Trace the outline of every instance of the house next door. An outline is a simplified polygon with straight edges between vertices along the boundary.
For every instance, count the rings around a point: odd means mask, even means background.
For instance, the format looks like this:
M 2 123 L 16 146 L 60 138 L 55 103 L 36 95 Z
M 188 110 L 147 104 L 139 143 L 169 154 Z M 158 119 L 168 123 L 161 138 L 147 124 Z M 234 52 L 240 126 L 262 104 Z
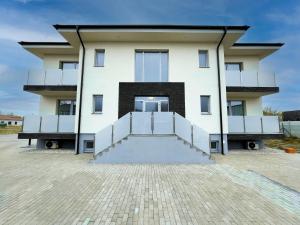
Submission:
M 139 97 L 135 97 L 135 106 L 134 108 L 136 112 L 168 112 L 169 110 L 169 99 L 168 97 L 154 96 L 137 96 Z

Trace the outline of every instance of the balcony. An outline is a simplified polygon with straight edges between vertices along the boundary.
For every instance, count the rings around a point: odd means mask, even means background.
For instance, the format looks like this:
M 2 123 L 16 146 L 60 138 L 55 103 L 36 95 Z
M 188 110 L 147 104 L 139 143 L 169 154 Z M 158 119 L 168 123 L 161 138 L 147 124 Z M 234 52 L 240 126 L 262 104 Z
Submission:
M 279 88 L 277 87 L 275 75 L 274 73 L 258 71 L 226 71 L 225 75 L 226 77 L 226 89 L 228 94 L 236 92 L 248 92 L 252 94 L 252 95 L 256 93 L 257 96 L 265 95 L 273 93 L 279 92 Z
M 75 137 L 74 131 L 75 129 L 75 115 L 51 115 L 41 116 L 31 115 L 29 116 L 25 116 L 23 122 L 23 128 L 21 133 L 19 133 L 19 138 L 55 138 L 55 137 L 63 139 L 73 139 L 70 137 Z
M 66 70 L 58 69 L 46 69 L 48 70 L 40 69 L 33 69 L 28 72 L 27 82 L 24 86 L 24 91 L 27 91 L 42 95 L 45 94 L 53 94 L 53 91 L 68 92 L 76 92 L 77 88 L 77 84 L 78 70 L 74 69 L 64 69 Z
M 239 137 L 245 138 L 254 137 L 276 137 L 282 135 L 280 131 L 279 120 L 278 116 L 228 116 L 228 135 L 232 137 L 234 136 Z

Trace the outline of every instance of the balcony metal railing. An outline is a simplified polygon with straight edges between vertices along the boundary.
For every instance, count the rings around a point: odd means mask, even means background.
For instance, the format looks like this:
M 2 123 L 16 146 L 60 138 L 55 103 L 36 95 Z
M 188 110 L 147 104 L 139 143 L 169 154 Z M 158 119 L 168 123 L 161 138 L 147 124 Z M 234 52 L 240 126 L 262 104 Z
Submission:
M 254 134 L 252 133 L 259 134 L 271 134 L 280 133 L 279 120 L 278 116 L 228 116 L 228 129 L 229 133 L 245 133 Z
M 266 72 L 258 71 L 227 71 L 225 72 L 226 78 L 226 86 L 243 87 L 274 87 L 278 86 L 276 84 L 275 73 Z
M 58 69 L 46 69 L 48 70 L 40 69 L 33 69 L 28 71 L 27 85 L 51 85 L 55 86 L 60 85 L 77 85 L 78 70 L 76 69 L 64 69 L 66 70 Z
M 75 120 L 75 116 L 73 115 L 55 115 L 39 116 L 31 115 L 29 116 L 25 116 L 23 122 L 23 133 L 72 133 L 74 132 Z

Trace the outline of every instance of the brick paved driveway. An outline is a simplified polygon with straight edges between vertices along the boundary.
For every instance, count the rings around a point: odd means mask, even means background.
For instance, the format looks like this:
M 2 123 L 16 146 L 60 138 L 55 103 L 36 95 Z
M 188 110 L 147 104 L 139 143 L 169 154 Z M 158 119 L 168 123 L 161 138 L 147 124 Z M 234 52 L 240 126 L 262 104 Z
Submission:
M 217 163 L 213 165 L 95 165 L 87 163 L 91 155 L 82 155 L 76 156 L 71 153 L 28 152 L 25 141 L 16 140 L 14 136 L 0 136 L 0 224 L 132 224 L 300 224 L 300 158 L 298 154 L 293 156 L 280 153 L 233 153 L 227 156 L 216 156 Z

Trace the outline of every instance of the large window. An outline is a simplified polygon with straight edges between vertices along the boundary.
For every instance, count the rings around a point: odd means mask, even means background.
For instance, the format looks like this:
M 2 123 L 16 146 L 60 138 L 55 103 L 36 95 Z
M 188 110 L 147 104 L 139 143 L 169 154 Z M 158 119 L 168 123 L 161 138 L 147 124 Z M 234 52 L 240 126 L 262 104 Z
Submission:
M 169 110 L 169 99 L 168 97 L 152 96 L 138 96 L 136 97 L 135 98 L 135 111 L 140 112 L 168 112 Z
M 227 114 L 231 116 L 244 116 L 245 114 L 245 106 L 244 101 L 238 100 L 228 100 L 227 103 Z
M 102 113 L 103 105 L 103 95 L 94 95 L 93 98 L 93 113 Z
M 95 50 L 95 67 L 104 67 L 104 60 L 105 50 L 103 49 L 97 49 L 99 50 Z
M 166 51 L 136 51 L 135 56 L 135 81 L 140 82 L 167 82 L 168 80 L 168 52 Z
M 75 115 L 76 111 L 76 100 L 58 100 L 57 114 L 60 115 Z
M 61 61 L 60 64 L 60 69 L 64 69 L 62 70 L 69 69 L 78 69 L 78 62 L 73 61 L 75 62 L 65 61 Z
M 209 67 L 208 54 L 208 50 L 199 50 L 199 67 L 201 68 L 205 68 Z
M 210 96 L 200 96 L 201 112 L 201 114 L 209 114 L 211 113 L 210 108 Z
M 225 63 L 225 69 L 228 71 L 242 71 L 242 63 Z

